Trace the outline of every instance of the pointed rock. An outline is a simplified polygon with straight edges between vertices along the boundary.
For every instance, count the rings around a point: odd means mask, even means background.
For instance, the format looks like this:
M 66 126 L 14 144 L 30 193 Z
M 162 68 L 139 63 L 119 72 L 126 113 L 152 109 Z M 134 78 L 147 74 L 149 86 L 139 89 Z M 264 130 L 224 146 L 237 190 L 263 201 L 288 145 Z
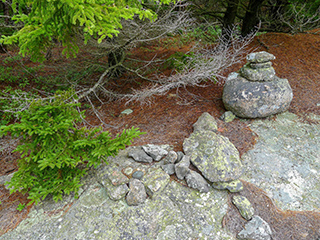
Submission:
M 213 116 L 206 112 L 204 112 L 193 125 L 194 131 L 203 131 L 201 130 L 210 131 L 217 131 L 217 123 Z
M 151 163 L 153 160 L 153 158 L 148 155 L 142 148 L 138 147 L 139 148 L 134 148 L 129 151 L 128 156 L 133 158 L 134 160 L 138 162 Z
M 162 158 L 168 154 L 168 151 L 167 151 L 160 146 L 151 144 L 146 144 L 148 145 L 142 146 L 142 148 L 152 159 L 156 161 L 160 161 Z
M 182 180 L 188 174 L 190 170 L 189 168 L 190 164 L 190 156 L 185 155 L 179 163 L 175 164 L 175 171 L 178 179 Z

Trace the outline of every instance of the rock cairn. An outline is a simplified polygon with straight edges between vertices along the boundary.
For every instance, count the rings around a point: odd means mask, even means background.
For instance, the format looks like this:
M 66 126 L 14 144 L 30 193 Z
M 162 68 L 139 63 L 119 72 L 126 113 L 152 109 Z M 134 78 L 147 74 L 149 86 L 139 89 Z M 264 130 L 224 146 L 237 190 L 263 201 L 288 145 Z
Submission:
M 175 175 L 180 182 L 202 193 L 207 193 L 213 189 L 226 190 L 240 194 L 243 189 L 243 184 L 239 179 L 242 174 L 242 164 L 240 160 L 238 151 L 228 138 L 220 135 L 217 131 L 217 121 L 208 113 L 203 113 L 193 126 L 194 130 L 190 136 L 183 141 L 183 152 L 176 152 L 170 149 L 169 145 L 157 145 L 149 144 L 139 147 L 129 147 L 125 161 L 114 165 L 104 166 L 104 169 L 97 177 L 98 182 L 105 187 L 110 198 L 115 201 L 125 198 L 128 206 L 135 206 L 143 204 L 148 198 L 151 200 L 159 196 L 170 182 L 170 175 Z M 256 239 L 254 238 L 246 238 L 254 236 L 263 237 L 258 239 L 269 239 L 272 234 L 266 222 L 258 216 L 254 215 L 254 210 L 248 199 L 240 195 L 233 196 L 232 202 L 237 208 L 242 217 L 248 221 L 249 231 L 246 226 L 237 239 Z M 262 228 L 263 233 L 259 232 Z
M 260 118 L 286 111 L 288 109 L 293 97 L 292 90 L 287 79 L 281 79 L 277 77 L 271 61 L 275 59 L 275 56 L 269 53 L 264 51 L 260 52 L 252 53 L 247 56 L 247 64 L 240 69 L 239 73 L 232 72 L 228 77 L 223 90 L 223 102 L 226 109 L 231 111 L 239 117 L 248 118 Z

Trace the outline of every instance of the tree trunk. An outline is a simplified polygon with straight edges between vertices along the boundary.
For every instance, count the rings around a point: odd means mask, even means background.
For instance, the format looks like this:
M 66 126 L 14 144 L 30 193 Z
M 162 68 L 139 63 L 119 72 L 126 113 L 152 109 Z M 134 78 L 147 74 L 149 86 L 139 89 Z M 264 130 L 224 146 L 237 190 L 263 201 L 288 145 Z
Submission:
M 251 33 L 255 27 L 259 24 L 259 12 L 262 5 L 265 0 L 250 0 L 248 5 L 244 20 L 243 21 L 241 32 L 241 36 L 245 36 Z
M 233 28 L 235 21 L 237 13 L 238 7 L 240 0 L 232 0 L 228 2 L 228 6 L 223 18 L 223 22 L 222 37 L 223 40 L 229 42 L 230 38 L 230 33 Z
M 109 67 L 112 67 L 118 64 L 119 63 L 124 61 L 125 55 L 125 51 L 122 49 L 118 49 L 114 51 L 113 51 L 108 54 L 108 63 Z M 120 68 L 122 67 L 116 67 L 116 68 L 110 71 L 110 76 L 115 77 L 116 77 L 120 76 L 123 71 L 124 70 Z

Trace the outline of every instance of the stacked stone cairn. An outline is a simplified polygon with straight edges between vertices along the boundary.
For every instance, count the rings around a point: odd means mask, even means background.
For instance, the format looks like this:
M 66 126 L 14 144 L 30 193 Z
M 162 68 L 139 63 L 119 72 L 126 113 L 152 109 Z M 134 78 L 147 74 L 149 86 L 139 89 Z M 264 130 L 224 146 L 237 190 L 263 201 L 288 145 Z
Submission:
M 293 97 L 292 90 L 287 79 L 281 79 L 277 77 L 271 61 L 275 59 L 275 56 L 269 53 L 263 51 L 261 52 L 252 53 L 247 56 L 247 64 L 240 69 L 239 73 L 234 72 L 229 75 L 224 86 L 223 93 L 223 102 L 226 109 L 233 112 L 236 116 L 244 118 L 261 118 L 286 111 L 289 107 Z
M 148 197 L 151 200 L 163 191 L 171 180 L 171 176 L 177 181 L 203 193 L 213 191 L 213 188 L 220 190 L 226 190 L 240 194 L 232 197 L 232 202 L 238 208 L 239 212 L 253 227 L 247 229 L 256 229 L 256 225 L 259 227 L 261 221 L 264 225 L 268 224 L 258 218 L 258 226 L 254 210 L 248 199 L 240 195 L 244 185 L 239 179 L 242 174 L 242 164 L 240 160 L 238 151 L 228 138 L 217 133 L 217 123 L 213 117 L 208 113 L 203 113 L 193 126 L 194 130 L 190 136 L 184 140 L 183 147 L 184 153 L 179 151 L 175 152 L 167 145 L 157 145 L 149 144 L 139 147 L 129 147 L 125 152 L 126 156 L 121 156 L 121 151 L 113 163 L 110 158 L 110 164 L 104 166 L 104 170 L 99 172 L 98 181 L 105 187 L 110 198 L 115 201 L 125 198 L 128 206 L 135 206 L 143 204 Z M 246 236 L 256 236 L 256 231 L 251 231 L 242 230 L 240 239 L 246 239 Z

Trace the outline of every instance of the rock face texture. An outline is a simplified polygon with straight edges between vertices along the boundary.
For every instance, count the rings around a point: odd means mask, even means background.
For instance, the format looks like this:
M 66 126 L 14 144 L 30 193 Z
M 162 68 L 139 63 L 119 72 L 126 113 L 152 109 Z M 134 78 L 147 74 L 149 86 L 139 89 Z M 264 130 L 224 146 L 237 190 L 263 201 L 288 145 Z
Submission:
M 300 211 L 304 210 L 311 211 L 315 209 L 320 212 L 319 198 L 320 200 L 320 147 L 320 125 L 305 123 L 292 113 L 287 112 L 277 115 L 276 120 L 257 120 L 248 125 L 259 137 L 254 149 L 250 150 L 242 156 L 244 172 L 241 178 L 244 180 L 254 184 L 268 193 L 280 208 L 286 210 L 293 210 Z M 320 120 L 319 116 L 313 115 L 309 117 L 316 122 Z
M 287 79 L 281 79 L 277 77 L 270 61 L 276 58 L 273 55 L 266 52 L 259 52 L 257 53 L 252 53 L 247 56 L 248 63 L 242 68 L 240 70 L 240 74 L 232 73 L 229 76 L 225 84 L 223 91 L 223 102 L 226 109 L 231 111 L 239 117 L 248 118 L 261 118 L 286 111 L 289 107 L 293 97 L 292 90 Z
M 72 196 L 64 196 L 63 201 L 55 202 L 49 198 L 32 207 L 27 218 L 20 223 L 17 228 L 1 236 L 0 240 L 37 239 L 80 239 L 151 240 L 203 239 L 212 240 L 234 240 L 238 239 L 265 240 L 277 239 L 274 224 L 257 216 L 258 212 L 247 199 L 241 196 L 242 185 L 239 179 L 211 183 L 202 172 L 190 168 L 190 156 L 179 152 L 166 158 L 172 150 L 165 145 L 155 147 L 161 156 L 162 148 L 169 153 L 158 162 L 157 153 L 151 163 L 136 161 L 133 153 L 144 148 L 130 147 L 120 152 L 117 156 L 108 158 L 109 165 L 102 164 L 96 169 L 91 169 L 88 175 L 82 179 L 83 186 L 79 192 L 79 198 L 74 200 Z M 258 143 L 242 157 L 244 171 L 241 178 L 265 190 L 275 201 L 280 208 L 293 210 L 312 210 L 319 211 L 320 187 L 320 178 L 318 172 L 320 168 L 320 125 L 301 122 L 297 116 L 286 112 L 272 119 L 250 121 L 250 128 L 259 135 Z M 228 208 L 228 191 L 236 191 L 232 201 L 247 222 L 237 233 L 231 233 L 221 225 Z M 203 127 L 201 123 L 193 133 L 200 134 L 209 133 L 216 134 L 215 127 Z M 181 162 L 181 180 L 171 176 L 163 169 L 169 164 L 173 175 Z M 214 126 L 214 119 L 204 113 L 206 126 Z M 300 240 L 317 239 L 308 234 Z M 320 116 L 314 116 L 314 120 L 320 121 Z M 225 150 L 225 158 L 231 157 Z M 201 144 L 191 149 L 189 154 Z M 174 158 L 179 155 L 179 161 Z M 0 182 L 4 180 L 0 176 Z

